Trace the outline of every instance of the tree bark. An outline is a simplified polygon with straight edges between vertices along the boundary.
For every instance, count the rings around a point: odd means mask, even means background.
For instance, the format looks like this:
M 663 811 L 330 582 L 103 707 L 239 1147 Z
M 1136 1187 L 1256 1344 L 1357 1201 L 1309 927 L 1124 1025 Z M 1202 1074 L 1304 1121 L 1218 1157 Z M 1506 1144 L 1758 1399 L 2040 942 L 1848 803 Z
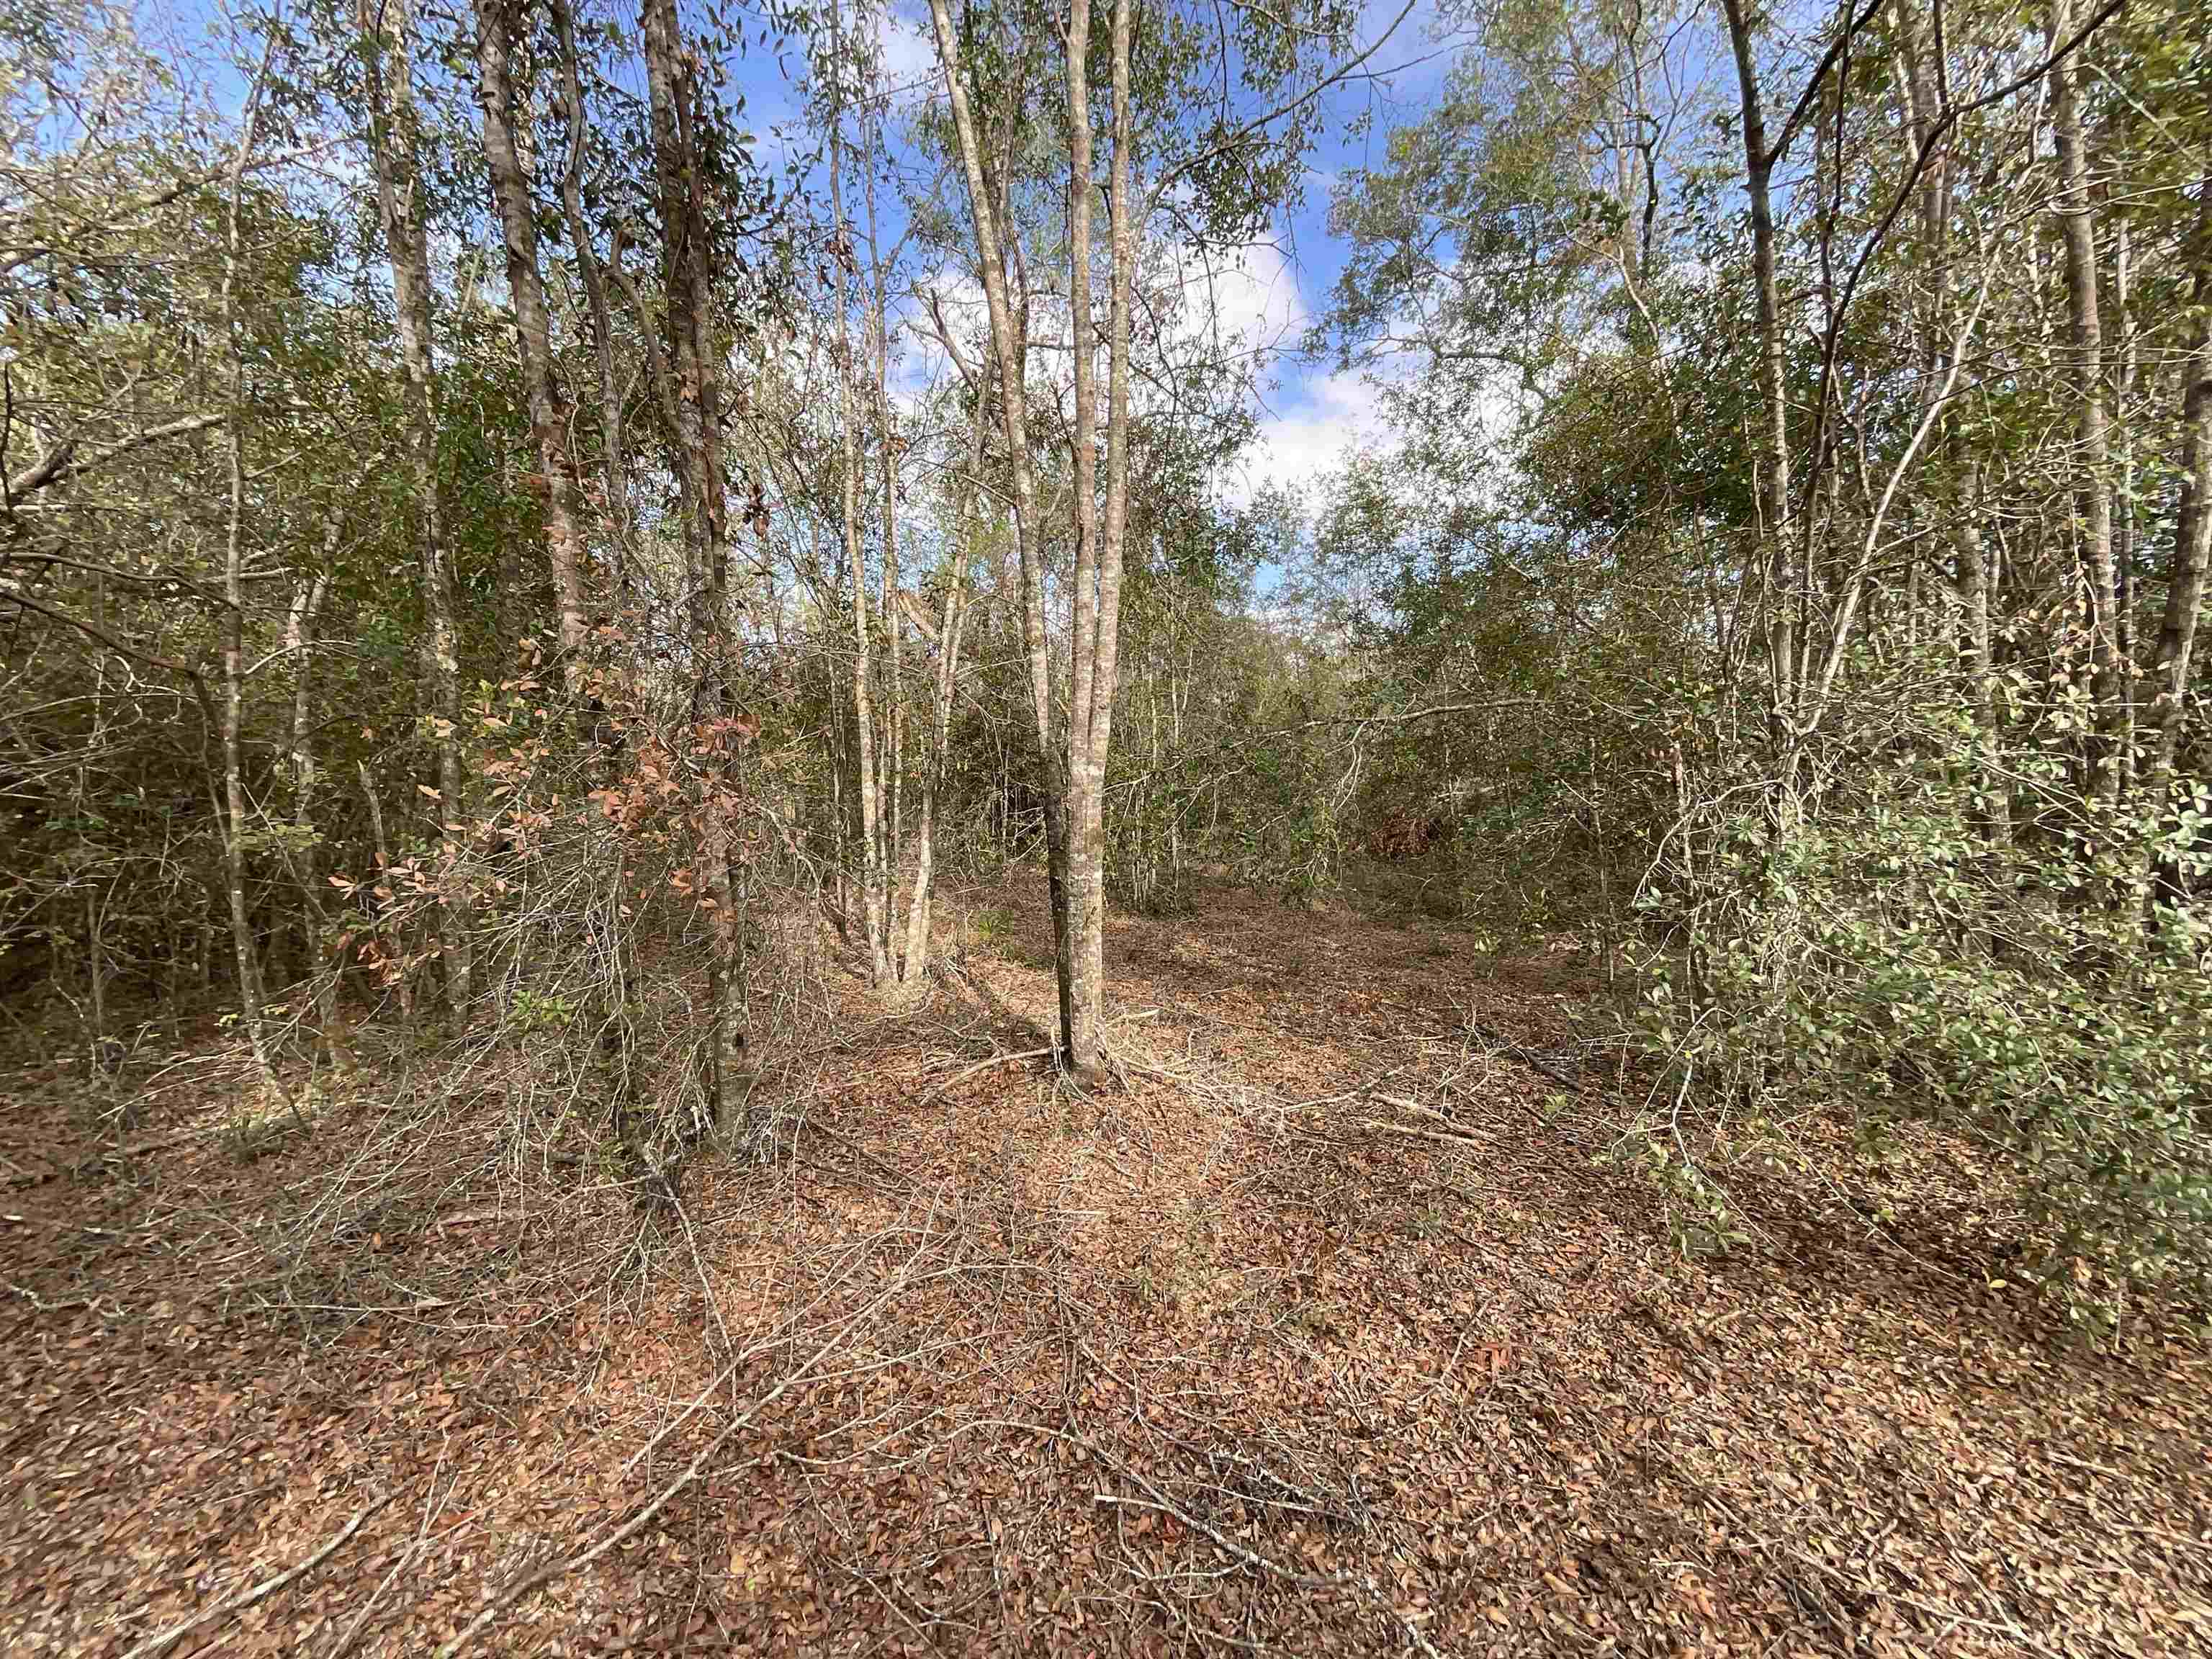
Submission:
M 2149 795 L 2154 809 L 2163 811 L 2177 765 L 2191 675 L 2193 650 L 2207 583 L 2208 554 L 2212 554 L 2212 155 L 2209 155 L 2188 254 L 2195 270 L 2192 282 L 2193 337 L 2183 364 L 2184 390 L 2179 503 L 2154 666 L 2156 691 L 2149 719 L 2156 737 Z
M 707 1004 L 709 1108 L 717 1125 L 728 1129 L 732 1107 L 744 1096 L 746 998 L 741 923 L 735 903 L 736 799 L 727 764 L 745 735 L 732 717 L 727 680 L 736 657 L 727 633 L 726 512 L 719 438 L 719 380 L 712 341 L 705 178 L 695 129 L 699 100 L 673 0 L 642 0 L 643 36 L 661 237 L 679 504 L 686 567 L 687 612 L 702 714 L 701 744 L 707 766 L 699 806 L 701 884 L 710 911 Z
M 459 755 L 460 688 L 453 586 L 439 493 L 437 391 L 432 348 L 431 295 L 416 108 L 412 87 L 413 15 L 410 0 L 358 0 L 368 64 L 368 90 L 380 218 L 393 280 L 396 318 L 404 372 L 410 481 L 419 525 L 422 586 L 425 613 L 424 669 L 430 692 L 432 738 L 439 781 L 441 939 L 449 1008 L 465 1020 L 471 997 L 472 901 L 464 859 L 465 780 Z
M 1795 761 L 1790 735 L 1796 644 L 1791 605 L 1796 602 L 1790 556 L 1790 488 L 1786 349 L 1782 324 L 1777 242 L 1771 187 L 1775 156 L 1769 148 L 1749 21 L 1743 0 L 1723 0 L 1739 83 L 1761 362 L 1762 424 L 1757 495 L 1768 608 L 1767 629 L 1772 698 L 1768 723 L 1779 756 L 1787 764 Z
M 245 848 L 250 818 L 243 777 L 244 645 L 243 540 L 246 508 L 245 432 L 245 355 L 240 330 L 238 290 L 241 260 L 240 210 L 244 171 L 256 141 L 267 61 L 249 91 L 241 137 L 231 170 L 221 301 L 229 369 L 226 447 L 228 486 L 222 640 L 224 697 L 222 731 L 224 796 L 222 853 L 241 1014 L 262 1085 L 272 1103 L 283 1100 L 266 1029 L 260 962 L 251 917 Z
M 832 96 L 830 179 L 832 210 L 841 422 L 839 473 L 843 541 L 852 595 L 850 617 L 854 652 L 849 688 L 855 716 L 857 760 L 856 799 L 860 819 L 861 900 L 870 984 L 881 984 L 890 975 L 884 903 L 885 879 L 875 711 L 871 682 L 872 651 L 866 578 L 859 523 L 860 470 L 855 355 L 849 330 L 850 273 L 854 262 L 842 191 L 842 7 L 832 0 Z
M 1997 742 L 2002 716 L 1995 666 L 1992 628 L 1992 583 L 1981 527 L 1981 489 L 1978 474 L 1970 474 L 1958 492 L 1951 533 L 1959 586 L 1963 600 L 1967 683 L 1977 727 L 1978 758 L 1990 798 L 1984 829 L 1990 840 L 2001 845 L 2010 840 L 2010 787 L 1998 762 Z
M 356 763 L 357 775 L 370 820 L 373 853 L 378 887 L 387 881 L 392 861 L 380 795 L 375 780 L 364 760 Z M 386 927 L 386 919 L 380 905 L 375 928 L 380 951 L 394 969 L 393 986 L 403 1020 L 411 1020 L 414 1010 L 413 981 L 407 967 L 404 937 Z
M 1021 573 L 1021 618 L 1041 760 L 1060 1005 L 1060 1045 L 1063 1057 L 1073 1054 L 1073 947 L 1068 928 L 1067 756 L 1055 718 L 1045 617 L 1042 538 L 1034 463 L 1029 446 L 1025 373 L 1026 307 L 1018 312 L 1010 295 L 1000 212 L 990 188 L 978 131 L 963 74 L 948 0 L 931 0 L 931 13 L 963 168 L 1000 377 L 1000 404 L 1013 487 L 1016 543 Z
M 2115 341 L 2112 398 L 2117 440 L 2111 489 L 2115 599 L 2114 647 L 2117 696 L 2118 790 L 2124 795 L 2136 781 L 2136 723 L 2138 643 L 2135 628 L 2136 573 L 2139 553 L 2136 515 L 2136 430 L 2130 418 L 2130 401 L 2138 377 L 2139 355 L 2131 301 L 2131 282 L 2134 275 L 2130 222 L 2123 215 L 2116 223 L 2112 266 Z
M 619 383 L 611 301 L 583 203 L 582 174 L 588 132 L 571 0 L 550 0 L 550 8 L 562 56 L 564 112 L 570 149 L 562 175 L 562 204 L 573 253 L 585 292 L 591 319 L 598 374 L 603 435 L 603 488 L 614 550 L 616 589 L 626 602 L 629 592 L 629 542 L 631 526 L 626 472 L 623 401 Z
M 1081 759 L 1086 775 L 1081 796 L 1081 860 L 1085 885 L 1078 894 L 1077 959 L 1079 1005 L 1087 994 L 1088 1041 L 1079 1028 L 1078 1064 L 1087 1065 L 1103 1052 L 1104 801 L 1118 676 L 1118 627 L 1128 504 L 1130 336 L 1139 209 L 1133 195 L 1134 138 L 1132 105 L 1132 0 L 1114 0 L 1111 29 L 1111 125 L 1114 146 L 1109 187 L 1109 266 L 1107 478 L 1105 511 L 1100 541 L 1087 733 Z M 1077 648 L 1085 647 L 1079 629 Z
M 478 99 L 483 115 L 483 144 L 504 246 L 505 263 L 535 447 L 544 483 L 544 528 L 557 608 L 563 684 L 574 704 L 580 704 L 586 677 L 590 634 L 582 577 L 587 558 L 577 507 L 577 486 L 568 425 L 554 365 L 532 187 L 518 154 L 513 127 L 514 106 L 511 40 L 515 25 L 514 0 L 477 0 Z
M 1066 73 L 1069 138 L 1068 185 L 1069 274 L 1073 408 L 1072 472 L 1073 557 L 1066 806 L 1069 836 L 1066 927 L 1072 945 L 1071 1010 L 1065 1064 L 1079 1075 L 1095 1069 L 1103 1049 L 1103 992 L 1096 937 L 1103 928 L 1100 847 L 1091 831 L 1101 784 L 1092 757 L 1099 597 L 1099 525 L 1097 486 L 1096 320 L 1092 313 L 1091 253 L 1092 140 L 1087 63 L 1091 31 L 1090 0 L 1072 0 L 1066 38 Z
M 966 466 L 958 484 L 957 524 L 939 633 L 939 653 L 934 676 L 930 748 L 924 759 L 915 844 L 915 868 L 908 903 L 902 973 L 908 981 L 918 980 L 927 973 L 930 951 L 935 807 L 949 753 L 949 734 L 961 641 L 967 617 L 967 587 L 975 556 L 990 375 L 987 374 L 979 380 Z
M 884 844 L 880 861 L 887 965 L 903 980 L 912 975 L 893 953 L 890 935 L 896 929 L 896 890 L 904 852 L 903 796 L 907 780 L 897 518 L 898 442 L 888 381 L 888 264 L 878 246 L 875 173 L 882 150 L 879 112 L 872 109 L 867 117 L 868 147 L 864 185 L 871 270 L 871 329 L 879 450 L 881 588 L 879 607 L 886 634 L 882 704 L 884 781 L 880 810 Z
M 323 568 L 295 591 L 287 617 L 286 645 L 295 676 L 289 747 L 292 787 L 291 822 L 298 843 L 291 855 L 301 902 L 302 961 L 316 1000 L 319 1027 L 333 1064 L 344 1064 L 344 1042 L 339 1029 L 337 981 L 325 939 L 326 917 L 321 889 L 322 863 L 313 811 L 319 767 L 313 741 L 313 648 L 315 628 L 329 586 L 329 574 L 343 522 L 343 509 L 334 503 L 325 530 Z
M 2093 774 L 2098 793 L 2107 800 L 2117 800 L 2122 771 L 2118 732 L 2124 695 L 2118 647 L 2118 589 L 2115 574 L 2108 414 L 2098 292 L 2094 216 L 2090 201 L 2074 64 L 2069 56 L 2052 64 L 2050 78 L 2059 188 L 2056 209 L 2063 233 L 2069 313 L 2068 372 L 2075 404 L 2081 481 L 2075 491 L 2087 602 L 2098 739 L 2093 749 Z M 2071 32 L 2071 7 L 2062 0 L 2054 10 L 2050 33 L 2054 52 Z

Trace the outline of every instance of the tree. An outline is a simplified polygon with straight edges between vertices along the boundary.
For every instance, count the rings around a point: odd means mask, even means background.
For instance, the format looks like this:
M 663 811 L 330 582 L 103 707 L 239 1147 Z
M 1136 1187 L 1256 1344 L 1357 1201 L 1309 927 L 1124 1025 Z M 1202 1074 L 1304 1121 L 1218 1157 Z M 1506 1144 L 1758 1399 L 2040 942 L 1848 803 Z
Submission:
M 437 875 L 447 1004 L 457 1018 L 467 1019 L 471 995 L 472 898 L 462 843 L 468 806 L 459 738 L 462 714 L 455 600 L 441 495 L 437 371 L 434 358 L 427 216 L 414 88 L 414 14 L 410 0 L 360 0 L 370 144 L 376 178 L 379 218 L 389 265 L 404 376 L 412 507 L 417 523 L 422 591 L 427 624 L 422 647 L 424 678 L 432 690 L 430 720 L 438 784 L 433 793 L 441 828 Z
M 730 766 L 754 732 L 730 695 L 737 654 L 729 629 L 728 530 L 720 428 L 724 398 L 712 315 L 708 262 L 714 244 L 708 222 L 708 166 L 701 145 L 701 127 L 708 119 L 690 54 L 684 50 L 673 0 L 641 0 L 661 248 L 666 346 L 655 358 L 659 398 L 674 442 L 690 648 L 696 680 L 697 738 L 706 763 L 699 800 L 699 886 L 713 944 L 707 983 L 708 1098 L 714 1121 L 729 1127 L 744 1072 L 746 989 L 741 915 L 737 905 L 738 804 Z
M 1583 22 L 1541 3 L 1499 12 L 1434 111 L 1390 137 L 1383 166 L 1346 182 L 1334 211 L 1354 240 L 1332 325 L 1347 360 L 1410 343 L 1419 368 L 1389 394 L 1401 446 L 1349 473 L 1328 502 L 1320 543 L 1360 647 L 1358 693 L 1405 732 L 1409 777 L 1442 780 L 1423 838 L 1455 854 L 1469 902 L 1555 881 L 1553 848 L 1601 877 L 1572 907 L 1622 944 L 1669 1119 L 1650 1124 L 1689 1243 L 1724 1246 L 1741 1115 L 1831 1100 L 1871 1134 L 1895 1115 L 1928 1116 L 2016 1158 L 2051 1232 L 2052 1282 L 2078 1288 L 2097 1273 L 2200 1281 L 2210 1263 L 2188 1237 L 2212 1187 L 2183 1098 L 2203 1086 L 2192 939 L 2202 939 L 2197 786 L 2130 736 L 2187 727 L 2191 694 L 2172 675 L 2203 602 L 2196 563 L 2202 156 L 2202 108 L 2174 100 L 2168 15 L 2081 8 L 2037 19 L 1850 4 L 1808 20 L 1729 4 L 1717 23 L 1736 74 L 1724 100 L 1655 111 L 1650 149 L 1607 144 L 1603 116 L 1620 84 L 1692 85 L 1694 76 L 1625 74 L 1614 52 L 1559 48 Z M 1607 256 L 1644 168 L 1667 185 L 1631 266 Z M 1485 432 L 1464 414 L 1491 365 L 1520 390 Z M 1481 727 L 1474 735 L 1414 717 L 1445 690 Z M 2152 526 L 2174 532 L 2162 569 L 2141 555 Z M 1519 847 L 1502 884 L 1468 867 Z M 2154 154 L 2125 135 L 2147 118 L 2169 135 Z M 2136 646 L 2162 608 L 2171 646 Z M 1710 1140 L 1680 1133 L 1701 1099 Z
M 503 240 L 507 276 L 544 501 L 546 544 L 557 602 L 562 676 L 573 700 L 580 696 L 586 672 L 589 631 L 583 574 L 586 562 L 567 416 L 555 370 L 543 274 L 538 254 L 536 202 L 519 157 L 514 133 L 515 96 L 511 64 L 515 0 L 481 0 L 477 8 L 477 94 L 483 113 L 483 149 Z M 605 330 L 605 300 L 593 276 L 596 322 Z M 589 238 L 579 236 L 580 265 L 590 266 Z M 564 39 L 573 66 L 573 44 L 563 10 Z
M 977 69 L 945 0 L 931 0 L 931 15 L 967 196 L 976 266 L 985 293 L 1012 487 L 1024 637 L 1036 741 L 1044 762 L 1047 840 L 1054 927 L 1060 1063 L 1080 1076 L 1095 1073 L 1103 1059 L 1104 781 L 1110 757 L 1128 495 L 1132 295 L 1148 224 L 1180 214 L 1179 186 L 1197 204 L 1197 234 L 1234 240 L 1263 221 L 1309 135 L 1305 122 L 1320 95 L 1371 57 L 1390 30 L 1356 53 L 1348 51 L 1352 20 L 1340 9 L 1315 7 L 1315 15 L 1246 21 L 1266 35 L 1267 49 L 1236 52 L 1221 39 L 1224 88 L 1234 58 L 1259 104 L 1255 112 L 1218 107 L 1180 28 L 1156 28 L 1152 58 L 1139 69 L 1133 8 L 1117 0 L 1106 28 L 1109 74 L 1105 423 L 1107 483 L 1103 506 L 1098 493 L 1097 319 L 1093 308 L 1093 198 L 1097 192 L 1090 58 L 1097 46 L 1090 0 L 1073 0 L 1061 40 L 1060 68 L 1065 101 L 1066 307 L 1071 375 L 1068 641 L 1064 674 L 1049 645 L 1042 523 L 1027 381 L 1030 341 L 1029 269 L 1009 205 L 1012 152 L 988 148 L 975 111 Z M 1025 98 L 1020 78 L 1033 54 L 1025 44 L 994 59 L 1022 65 L 1012 85 L 995 88 L 1013 121 Z M 1139 84 L 1154 95 L 1146 126 L 1153 167 L 1141 182 L 1135 156 Z M 1028 27 L 1028 19 L 993 14 L 991 26 Z

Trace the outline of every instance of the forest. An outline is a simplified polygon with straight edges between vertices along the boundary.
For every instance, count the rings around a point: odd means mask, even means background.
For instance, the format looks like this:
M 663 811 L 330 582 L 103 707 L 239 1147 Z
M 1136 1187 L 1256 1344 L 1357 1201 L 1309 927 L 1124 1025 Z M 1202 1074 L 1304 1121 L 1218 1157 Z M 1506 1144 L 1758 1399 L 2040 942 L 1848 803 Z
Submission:
M 0 0 L 0 1649 L 26 1656 L 606 1654 L 2174 1655 L 2212 1652 L 2212 672 L 2198 641 L 2212 549 L 2212 12 L 2180 0 Z

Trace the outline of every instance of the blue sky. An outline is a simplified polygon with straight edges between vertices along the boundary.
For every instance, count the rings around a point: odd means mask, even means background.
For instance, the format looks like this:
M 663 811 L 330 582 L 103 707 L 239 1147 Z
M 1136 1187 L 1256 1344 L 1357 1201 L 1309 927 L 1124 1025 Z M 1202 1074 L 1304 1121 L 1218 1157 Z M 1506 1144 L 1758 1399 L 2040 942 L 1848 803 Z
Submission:
M 1305 198 L 1295 212 L 1283 216 L 1269 237 L 1224 264 L 1212 276 L 1214 304 L 1256 340 L 1270 344 L 1260 406 L 1260 439 L 1239 477 L 1223 480 L 1227 492 L 1242 496 L 1262 482 L 1305 484 L 1353 448 L 1385 435 L 1373 390 L 1358 375 L 1332 373 L 1328 364 L 1302 362 L 1295 349 L 1306 327 L 1322 310 L 1344 262 L 1345 249 L 1328 231 L 1328 204 L 1335 179 L 1378 151 L 1390 126 L 1416 117 L 1440 85 L 1449 61 L 1437 40 L 1434 0 L 1420 0 L 1358 81 L 1328 94 L 1319 143 L 1310 155 Z M 745 117 L 759 135 L 760 152 L 787 176 L 795 168 L 811 190 L 826 194 L 826 170 L 817 160 L 822 135 L 801 113 L 803 52 L 788 41 L 783 52 L 760 48 L 731 64 L 732 86 L 745 98 Z M 887 75 L 904 107 L 942 94 L 926 0 L 892 0 L 882 46 Z M 1362 45 L 1388 27 L 1400 7 L 1370 4 Z M 1372 117 L 1361 134 L 1352 131 L 1362 114 Z M 910 374 L 926 374 L 927 365 L 909 363 Z
M 1361 445 L 1386 436 L 1373 388 L 1359 377 L 1300 360 L 1295 349 L 1308 325 L 1321 313 L 1344 263 L 1345 248 L 1328 230 L 1328 206 L 1334 180 L 1377 152 L 1392 125 L 1416 118 L 1437 92 L 1450 61 L 1436 0 L 1419 0 L 1357 81 L 1328 94 L 1301 205 L 1280 217 L 1269 236 L 1217 266 L 1208 278 L 1219 313 L 1265 347 L 1258 441 L 1239 475 L 1222 481 L 1226 493 L 1242 498 L 1264 482 L 1304 485 Z M 744 52 L 729 60 L 730 78 L 763 158 L 826 200 L 821 132 L 803 112 L 804 43 L 795 37 L 763 37 L 763 21 L 758 14 L 738 14 L 750 21 Z M 240 76 L 211 46 L 228 32 L 222 18 L 244 14 L 248 0 L 144 0 L 134 8 L 141 40 L 157 47 L 174 42 L 173 63 L 186 77 L 201 76 L 217 105 L 234 105 L 243 90 Z M 890 0 L 883 50 L 889 79 L 908 110 L 921 99 L 943 96 L 925 0 Z M 1403 4 L 1370 0 L 1359 39 L 1363 47 L 1389 26 Z M 905 368 L 909 386 L 933 370 L 917 354 Z M 882 203 L 887 224 L 897 224 L 897 207 L 888 193 Z M 426 18 L 440 15 L 432 0 L 416 0 Z M 1362 115 L 1370 118 L 1364 132 L 1352 131 Z M 447 16 L 467 10 L 454 0 Z M 270 0 L 250 0 L 256 11 Z

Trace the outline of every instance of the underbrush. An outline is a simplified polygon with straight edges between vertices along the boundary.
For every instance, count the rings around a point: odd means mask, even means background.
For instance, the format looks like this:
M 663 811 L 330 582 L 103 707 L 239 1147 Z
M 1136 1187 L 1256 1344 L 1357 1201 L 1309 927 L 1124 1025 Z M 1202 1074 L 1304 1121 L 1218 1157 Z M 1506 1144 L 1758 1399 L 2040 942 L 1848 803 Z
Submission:
M 2198 810 L 2130 818 L 2072 793 L 2058 761 L 2022 769 L 2033 787 L 1995 805 L 1933 743 L 1898 765 L 1868 771 L 1785 833 L 1754 810 L 1691 824 L 1674 838 L 1643 897 L 1652 927 L 1637 952 L 1642 994 L 1627 1026 L 1654 1069 L 1624 1146 L 1657 1176 L 1675 1201 L 1677 1241 L 1691 1250 L 1724 1249 L 1742 1237 L 1735 1190 L 1753 1170 L 1796 1158 L 1795 1121 L 1813 1111 L 1844 1127 L 1867 1159 L 1880 1159 L 1904 1125 L 1926 1123 L 1979 1149 L 2020 1203 L 2021 1258 L 2004 1271 L 2037 1285 L 2081 1327 L 2101 1330 L 2131 1316 L 2206 1324 L 2212 1296 L 2212 915 L 2185 895 L 2206 857 L 2193 843 Z

